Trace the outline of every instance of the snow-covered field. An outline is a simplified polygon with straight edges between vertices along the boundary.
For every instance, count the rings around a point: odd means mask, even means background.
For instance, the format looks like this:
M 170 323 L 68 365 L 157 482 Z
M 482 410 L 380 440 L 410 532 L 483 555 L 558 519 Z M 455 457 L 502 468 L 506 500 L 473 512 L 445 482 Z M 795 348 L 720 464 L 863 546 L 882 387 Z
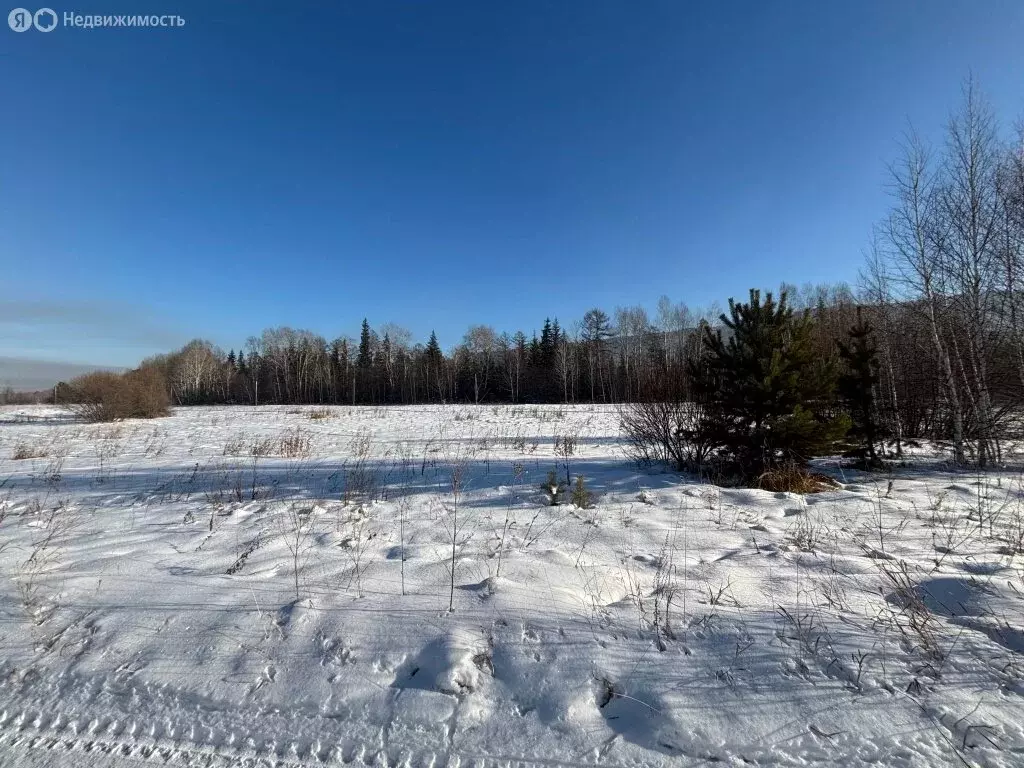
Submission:
M 843 487 L 807 497 L 708 485 L 667 472 L 637 468 L 624 458 L 613 408 L 489 407 L 191 408 L 157 421 L 85 426 L 49 408 L 0 408 L 0 766 L 316 766 L 695 765 L 1024 765 L 1024 502 L 1018 473 L 952 473 L 926 456 L 890 475 L 869 476 L 821 463 Z M 570 435 L 569 476 L 584 475 L 594 507 L 549 506 L 541 486 L 552 469 L 564 480 L 567 466 L 554 445 Z

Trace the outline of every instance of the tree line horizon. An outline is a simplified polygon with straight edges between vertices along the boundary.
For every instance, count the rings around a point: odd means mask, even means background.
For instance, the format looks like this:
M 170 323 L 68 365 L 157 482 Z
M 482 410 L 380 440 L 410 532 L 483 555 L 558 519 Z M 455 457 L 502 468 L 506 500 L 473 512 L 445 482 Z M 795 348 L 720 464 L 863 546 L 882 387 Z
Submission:
M 874 228 L 869 251 L 856 288 L 845 285 L 782 285 L 775 295 L 811 318 L 813 355 L 834 361 L 860 319 L 865 323 L 878 361 L 873 397 L 883 431 L 901 441 L 932 437 L 952 440 L 958 460 L 973 449 L 988 454 L 992 440 L 1015 429 L 1015 416 L 1024 398 L 1024 123 L 1005 133 L 973 81 L 965 82 L 961 107 L 949 117 L 944 144 L 933 149 L 912 132 L 906 135 L 899 158 L 889 166 L 891 209 Z M 243 349 L 226 353 L 206 341 L 194 340 L 177 351 L 147 359 L 141 367 L 160 372 L 172 401 L 180 405 L 244 404 L 625 403 L 692 395 L 694 364 L 706 354 L 713 312 L 693 310 L 663 297 L 654 320 L 642 307 L 618 308 L 613 315 L 594 307 L 568 329 L 547 319 L 539 335 L 499 334 L 488 325 L 474 325 L 446 355 L 433 332 L 426 344 L 413 344 L 409 332 L 390 323 L 376 330 L 364 319 L 358 340 L 328 339 L 309 331 L 275 327 L 249 339 Z

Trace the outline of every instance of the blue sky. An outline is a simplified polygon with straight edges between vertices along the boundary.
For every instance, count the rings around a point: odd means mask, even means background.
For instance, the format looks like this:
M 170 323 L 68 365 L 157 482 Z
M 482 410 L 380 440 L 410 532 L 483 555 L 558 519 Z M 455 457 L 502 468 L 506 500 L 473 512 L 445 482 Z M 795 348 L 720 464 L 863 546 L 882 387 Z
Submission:
M 303 327 L 331 336 L 356 333 L 362 317 L 406 326 L 422 341 L 435 328 L 444 346 L 456 343 L 471 323 L 529 332 L 553 315 L 567 325 L 592 306 L 654 305 L 661 294 L 698 306 L 780 282 L 855 280 L 873 224 L 886 210 L 885 170 L 909 121 L 936 139 L 971 71 L 1006 124 L 1024 112 L 1024 4 L 1017 0 L 906 2 L 423 2 L 103 2 L 55 11 L 59 13 L 180 13 L 187 25 L 173 29 L 69 29 L 18 34 L 0 26 L 0 146 L 0 355 L 123 365 L 197 335 L 234 348 L 268 325 Z

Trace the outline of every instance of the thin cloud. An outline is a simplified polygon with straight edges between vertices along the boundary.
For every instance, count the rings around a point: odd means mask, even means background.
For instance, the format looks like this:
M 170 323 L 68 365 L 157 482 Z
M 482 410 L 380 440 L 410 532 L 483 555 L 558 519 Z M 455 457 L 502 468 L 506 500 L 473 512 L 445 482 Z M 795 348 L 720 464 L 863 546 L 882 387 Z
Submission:
M 77 300 L 68 301 L 0 299 L 0 326 L 6 326 L 2 333 L 10 340 L 22 340 L 13 347 L 5 345 L 4 349 L 15 355 L 30 355 L 42 345 L 48 347 L 65 347 L 72 345 L 88 349 L 92 346 L 144 347 L 153 351 L 169 349 L 182 344 L 187 335 L 164 324 L 156 317 L 132 306 L 115 303 L 100 303 Z
M 0 356 L 0 388 L 10 387 L 17 391 L 32 391 L 50 388 L 59 381 L 66 381 L 82 374 L 97 370 L 110 370 L 119 371 L 124 369 L 105 366 L 94 366 L 67 362 L 47 361 Z

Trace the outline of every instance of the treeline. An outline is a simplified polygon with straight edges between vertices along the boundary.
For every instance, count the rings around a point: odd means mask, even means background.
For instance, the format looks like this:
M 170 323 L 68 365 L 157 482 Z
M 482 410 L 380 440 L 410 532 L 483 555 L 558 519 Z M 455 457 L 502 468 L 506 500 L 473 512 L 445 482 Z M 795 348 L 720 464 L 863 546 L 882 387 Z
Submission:
M 688 362 L 700 349 L 702 326 L 718 323 L 714 310 L 691 310 L 664 297 L 653 320 L 643 307 L 618 308 L 611 314 L 595 307 L 566 330 L 557 319 L 545 319 L 539 333 L 499 334 L 489 326 L 471 326 L 460 343 L 445 353 L 433 333 L 426 344 L 412 344 L 410 332 L 390 324 L 376 331 L 364 319 L 359 339 L 340 338 L 330 341 L 313 332 L 288 328 L 271 329 L 251 338 L 241 350 L 224 352 L 208 342 L 196 339 L 178 351 L 148 359 L 143 365 L 164 375 L 174 404 L 344 404 L 367 405 L 435 403 L 620 403 L 646 399 L 661 391 L 668 381 L 684 387 Z M 847 330 L 844 324 L 858 302 L 848 286 L 782 286 L 792 307 L 812 309 L 821 318 L 822 348 L 828 348 Z
M 25 405 L 52 402 L 54 391 L 52 389 L 33 391 L 22 391 L 16 390 L 10 386 L 0 389 L 0 405 Z
M 410 344 L 410 333 L 391 325 L 377 332 L 364 320 L 359 340 L 341 338 L 330 341 L 309 331 L 277 328 L 250 339 L 242 350 L 225 352 L 202 340 L 193 341 L 177 352 L 148 359 L 143 365 L 163 372 L 175 403 L 182 405 L 228 403 L 402 404 L 456 402 L 483 403 L 506 402 L 624 402 L 644 396 L 660 380 L 683 372 L 697 322 L 683 307 L 672 307 L 673 327 L 653 323 L 641 307 L 617 311 L 615 325 L 607 313 L 598 309 L 589 311 L 570 332 L 556 320 L 546 320 L 539 334 L 499 334 L 489 326 L 473 326 L 456 347 L 444 353 L 433 333 L 426 344 Z
M 1024 394 L 1024 139 L 1024 127 L 1009 139 L 972 83 L 966 84 L 962 107 L 949 121 L 944 142 L 934 149 L 910 134 L 901 157 L 891 168 L 892 210 L 877 226 L 859 286 L 781 286 L 789 308 L 810 314 L 812 355 L 835 362 L 860 314 L 875 353 L 872 406 L 880 428 L 897 453 L 908 439 L 950 439 L 957 460 L 973 457 L 983 463 L 999 458 L 1001 439 L 1015 430 Z M 432 333 L 427 343 L 413 343 L 411 333 L 393 324 L 374 329 L 365 319 L 358 339 L 328 339 L 308 331 L 278 328 L 249 339 L 242 349 L 225 352 L 199 339 L 175 352 L 147 360 L 143 366 L 160 372 L 174 404 L 375 404 L 535 402 L 594 403 L 646 402 L 694 396 L 694 361 L 708 354 L 707 326 L 729 326 L 715 310 L 693 310 L 664 298 L 653 318 L 643 308 L 593 309 L 567 326 L 547 319 L 538 333 L 501 334 L 485 324 L 471 327 L 455 347 L 443 351 Z

